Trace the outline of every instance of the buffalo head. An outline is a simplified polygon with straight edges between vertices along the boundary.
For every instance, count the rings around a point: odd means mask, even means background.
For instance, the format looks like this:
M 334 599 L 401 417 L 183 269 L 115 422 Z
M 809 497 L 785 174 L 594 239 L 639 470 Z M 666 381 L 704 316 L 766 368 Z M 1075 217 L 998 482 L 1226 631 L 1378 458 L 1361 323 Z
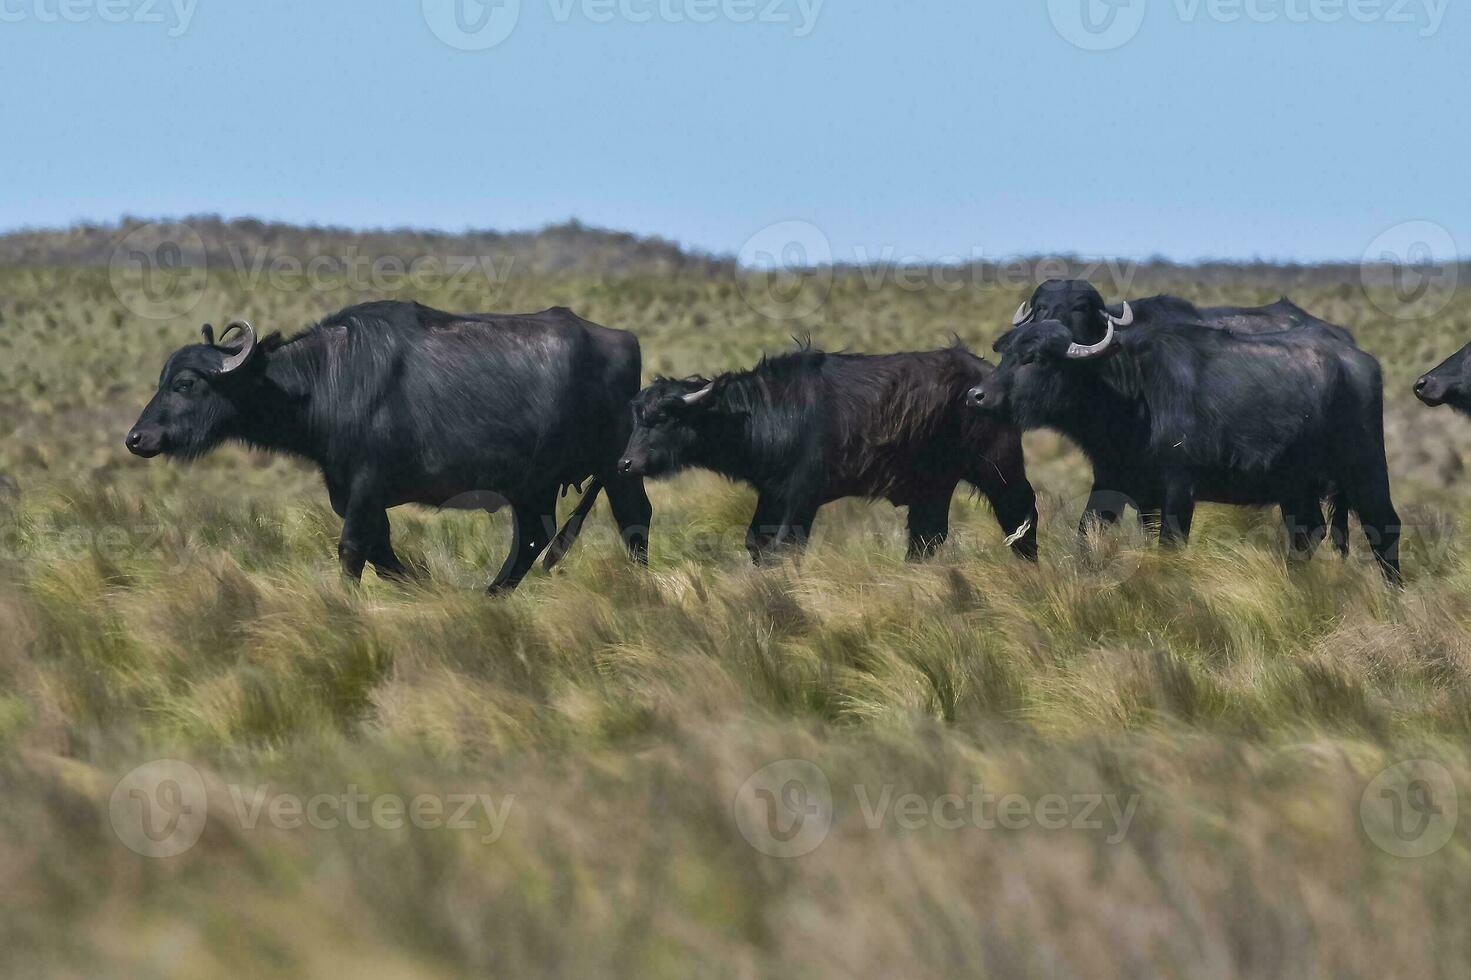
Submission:
M 1095 287 L 1085 280 L 1068 280 L 1050 279 L 1037 286 L 1030 299 L 1019 307 L 1011 325 L 1018 328 L 1024 324 L 1053 320 L 1065 324 L 1078 342 L 1086 344 L 1096 343 L 1101 338 L 1110 314 L 1103 297 Z M 1124 312 L 1113 321 L 1120 327 L 1132 322 L 1132 313 L 1125 304 Z
M 259 346 L 253 328 L 243 320 L 230 323 L 216 342 L 211 325 L 202 327 L 203 343 L 183 347 L 169 357 L 160 376 L 158 389 L 126 436 L 125 445 L 134 454 L 148 459 L 161 453 L 188 458 L 200 456 L 231 436 L 240 414 L 237 396 L 241 386 L 255 371 Z
M 660 378 L 639 393 L 632 402 L 633 430 L 619 466 L 620 473 L 638 476 L 660 477 L 674 474 L 695 462 L 692 456 L 702 437 L 702 431 L 715 412 L 715 383 L 704 378 L 672 379 Z
M 1125 302 L 1122 314 L 1116 317 L 1103 310 L 1098 313 L 1100 337 L 1085 343 L 1068 323 L 1055 319 L 1039 320 L 1018 316 L 1019 323 L 995 343 L 995 350 L 1003 355 L 999 365 L 983 381 L 968 392 L 967 402 L 971 407 L 1004 416 L 1019 425 L 1030 428 L 1043 424 L 1042 417 L 1064 400 L 1066 372 L 1110 355 L 1118 345 L 1118 329 L 1133 322 L 1132 309 Z
M 1449 405 L 1464 413 L 1471 414 L 1471 344 L 1468 344 L 1441 364 L 1418 379 L 1414 388 L 1417 397 L 1428 406 Z

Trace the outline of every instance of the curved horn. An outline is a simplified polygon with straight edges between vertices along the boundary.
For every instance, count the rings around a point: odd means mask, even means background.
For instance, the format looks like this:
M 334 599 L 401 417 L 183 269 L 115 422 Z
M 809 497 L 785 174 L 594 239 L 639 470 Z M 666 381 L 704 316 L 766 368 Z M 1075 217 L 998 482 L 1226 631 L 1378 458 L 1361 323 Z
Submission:
M 206 345 L 213 346 L 215 343 L 215 338 L 213 328 L 211 324 L 206 323 L 201 328 L 201 335 Z
M 715 382 L 711 381 L 703 388 L 682 396 L 682 399 L 685 405 L 690 406 L 696 405 L 707 397 L 713 392 Z
M 1019 326 L 1031 318 L 1032 312 L 1027 302 L 1024 301 L 1018 308 L 1013 318 L 1012 323 L 1013 327 Z
M 1106 317 L 1107 327 L 1105 335 L 1101 341 L 1092 345 L 1082 345 L 1075 343 L 1069 345 L 1066 356 L 1070 359 L 1089 359 L 1100 355 L 1107 351 L 1114 341 L 1115 337 L 1115 322 L 1113 318 Z
M 238 369 L 248 361 L 254 352 L 256 345 L 256 336 L 252 326 L 245 320 L 235 320 L 230 322 L 220 335 L 218 346 L 230 352 L 221 365 L 219 374 L 228 374 Z M 227 345 L 226 340 L 235 330 L 240 332 L 240 338 Z
M 1122 312 L 1120 316 L 1116 318 L 1111 316 L 1105 309 L 1103 312 L 1105 319 L 1115 326 L 1120 327 L 1126 327 L 1130 325 L 1134 322 L 1134 313 L 1129 303 L 1126 300 L 1122 305 Z

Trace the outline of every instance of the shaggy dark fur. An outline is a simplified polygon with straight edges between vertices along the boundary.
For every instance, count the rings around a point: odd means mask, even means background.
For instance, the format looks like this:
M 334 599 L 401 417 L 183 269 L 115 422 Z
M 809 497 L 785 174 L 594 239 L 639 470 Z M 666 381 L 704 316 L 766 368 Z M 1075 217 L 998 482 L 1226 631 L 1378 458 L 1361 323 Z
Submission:
M 633 474 L 664 476 L 687 467 L 702 467 L 755 486 L 760 498 L 749 530 L 748 548 L 757 562 L 768 549 L 803 542 L 821 505 L 848 496 L 881 498 L 908 509 L 909 557 L 930 555 L 948 535 L 950 500 L 959 481 L 969 482 L 987 497 L 1016 554 L 1036 558 L 1036 500 L 1025 475 L 1019 434 L 1009 426 L 978 418 L 964 409 L 964 393 L 991 369 L 985 361 L 959 347 L 947 350 L 872 356 L 807 350 L 762 360 L 754 369 L 714 378 L 659 379 L 634 399 L 634 429 L 621 467 Z M 685 398 L 712 385 L 709 395 L 689 405 Z

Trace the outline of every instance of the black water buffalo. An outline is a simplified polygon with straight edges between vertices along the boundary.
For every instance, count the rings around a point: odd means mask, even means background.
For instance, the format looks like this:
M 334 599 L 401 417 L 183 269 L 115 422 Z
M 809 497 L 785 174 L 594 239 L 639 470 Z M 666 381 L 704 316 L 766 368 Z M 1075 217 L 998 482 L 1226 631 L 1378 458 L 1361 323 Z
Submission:
M 802 544 L 821 505 L 848 496 L 886 499 L 908 509 L 909 558 L 928 557 L 947 537 L 951 499 L 959 481 L 971 483 L 988 498 L 1008 544 L 1018 556 L 1034 560 L 1037 554 L 1035 496 L 1025 474 L 1019 432 L 1007 425 L 978 417 L 964 409 L 964 393 L 992 369 L 986 362 L 958 346 L 948 350 L 871 356 L 806 350 L 764 359 L 752 370 L 684 380 L 658 379 L 633 400 L 633 433 L 620 469 L 634 475 L 665 476 L 694 465 L 755 486 L 759 498 L 746 543 L 754 561 L 777 547 Z
M 492 593 L 513 589 L 549 543 L 548 568 L 567 551 L 599 492 L 604 488 L 632 557 L 645 560 L 651 509 L 640 479 L 618 473 L 616 463 L 629 434 L 628 403 L 640 382 L 640 348 L 633 334 L 592 324 L 561 308 L 525 315 L 450 314 L 409 302 L 383 301 L 346 308 L 288 340 L 275 333 L 259 340 L 249 324 L 233 322 L 217 341 L 207 325 L 203 343 L 182 347 L 166 361 L 157 392 L 125 439 L 128 449 L 140 456 L 198 457 L 227 440 L 304 457 L 321 466 L 333 508 L 345 520 L 338 553 L 345 573 L 358 579 L 366 562 L 391 579 L 412 575 L 392 550 L 386 509 L 405 503 L 495 508 L 509 502 L 515 519 L 512 551 L 491 586 Z M 593 480 L 568 523 L 553 541 L 558 489 Z
M 1465 414 L 1471 415 L 1471 344 L 1468 345 L 1417 380 L 1414 390 L 1422 402 L 1432 407 L 1447 405 Z
M 1270 333 L 1303 328 L 1319 331 L 1355 347 L 1355 338 L 1347 329 L 1320 319 L 1297 306 L 1285 297 L 1272 304 L 1258 307 L 1199 307 L 1180 297 L 1162 295 L 1129 301 L 1129 306 L 1136 314 L 1146 310 L 1155 318 L 1166 316 L 1244 335 Z M 1034 291 L 1030 300 L 1019 308 L 1013 320 L 1013 327 L 1032 321 L 1056 320 L 1065 324 L 1079 337 L 1093 333 L 1106 313 L 1118 321 L 1123 312 L 1123 304 L 1107 305 L 1098 290 L 1086 280 L 1052 280 L 1042 282 Z
M 1330 494 L 1359 516 L 1372 549 L 1388 577 L 1398 580 L 1399 520 L 1392 503 L 1384 451 L 1381 372 L 1376 360 L 1332 332 L 1314 327 L 1250 334 L 1212 328 L 1196 319 L 1180 317 L 1173 302 L 1140 301 L 1100 315 L 1087 326 L 1025 318 L 995 344 L 1004 357 L 995 372 L 969 393 L 970 404 L 1025 429 L 1052 427 L 1076 441 L 1094 467 L 1094 489 L 1084 518 L 1117 519 L 1118 500 L 1133 501 L 1142 514 L 1160 517 L 1162 541 L 1182 541 L 1188 536 L 1196 500 L 1281 507 L 1292 537 L 1294 554 L 1309 554 L 1325 533 L 1319 501 Z
M 1168 318 L 1243 335 L 1268 334 L 1291 330 L 1313 332 L 1356 348 L 1356 339 L 1346 328 L 1317 318 L 1284 297 L 1274 303 L 1257 307 L 1199 307 L 1184 299 L 1169 294 L 1128 301 L 1129 314 L 1151 321 Z M 1067 325 L 1077 336 L 1090 336 L 1106 315 L 1121 327 L 1125 303 L 1107 305 L 1098 290 L 1086 280 L 1052 280 L 1041 283 L 1013 317 L 1013 328 L 1032 321 L 1057 320 Z M 1284 522 L 1293 530 L 1294 554 L 1314 551 L 1318 542 L 1319 530 L 1331 523 L 1333 545 L 1342 554 L 1348 554 L 1348 512 L 1329 491 L 1330 515 L 1325 519 L 1320 505 L 1309 511 L 1304 500 L 1296 503 L 1297 514 L 1283 513 Z M 1096 521 L 1110 522 L 1118 516 L 1108 508 L 1111 495 L 1105 492 L 1094 498 L 1101 507 L 1087 506 L 1081 522 L 1083 526 Z

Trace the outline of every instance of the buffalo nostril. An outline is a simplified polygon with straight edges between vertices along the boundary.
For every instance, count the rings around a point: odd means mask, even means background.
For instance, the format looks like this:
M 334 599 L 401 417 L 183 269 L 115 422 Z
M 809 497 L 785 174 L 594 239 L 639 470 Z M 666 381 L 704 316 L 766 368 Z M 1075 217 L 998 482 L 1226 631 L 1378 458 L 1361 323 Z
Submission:
M 631 458 L 624 458 L 619 463 L 619 473 L 628 474 L 632 469 L 633 464 Z
M 126 436 L 125 445 L 130 448 L 136 447 L 139 443 L 141 439 L 141 434 L 135 431 L 136 432 L 131 432 Z
M 1414 389 L 1417 393 L 1422 391 L 1428 386 L 1428 379 L 1422 376 L 1415 384 Z

